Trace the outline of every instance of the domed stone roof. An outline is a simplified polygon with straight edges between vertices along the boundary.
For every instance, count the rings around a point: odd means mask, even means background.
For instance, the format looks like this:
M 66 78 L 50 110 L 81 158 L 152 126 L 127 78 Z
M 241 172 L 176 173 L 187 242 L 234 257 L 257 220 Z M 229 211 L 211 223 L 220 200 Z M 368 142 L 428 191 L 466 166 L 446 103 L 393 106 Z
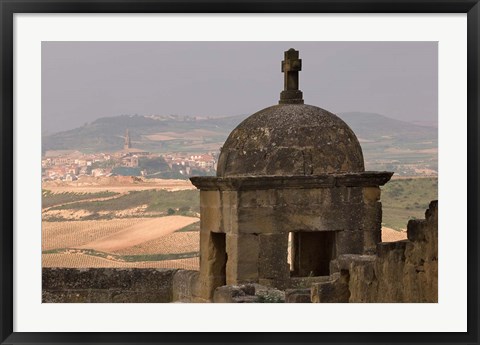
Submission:
M 345 122 L 335 115 L 318 107 L 302 104 L 288 104 L 283 103 L 259 111 L 246 119 L 232 131 L 221 150 L 216 175 L 220 177 L 241 176 L 285 175 L 316 175 L 328 173 L 364 172 L 364 161 L 361 147 L 354 133 Z

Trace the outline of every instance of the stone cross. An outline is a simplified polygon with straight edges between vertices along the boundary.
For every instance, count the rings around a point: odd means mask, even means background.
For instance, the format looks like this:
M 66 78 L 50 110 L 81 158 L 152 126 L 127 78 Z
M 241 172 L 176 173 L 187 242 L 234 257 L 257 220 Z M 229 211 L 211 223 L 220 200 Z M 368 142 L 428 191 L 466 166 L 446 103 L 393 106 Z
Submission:
M 284 53 L 285 58 L 282 62 L 282 71 L 284 74 L 284 91 L 282 91 L 279 103 L 282 104 L 303 104 L 303 95 L 299 88 L 299 71 L 301 71 L 301 65 L 302 61 L 299 57 L 299 52 L 292 48 Z

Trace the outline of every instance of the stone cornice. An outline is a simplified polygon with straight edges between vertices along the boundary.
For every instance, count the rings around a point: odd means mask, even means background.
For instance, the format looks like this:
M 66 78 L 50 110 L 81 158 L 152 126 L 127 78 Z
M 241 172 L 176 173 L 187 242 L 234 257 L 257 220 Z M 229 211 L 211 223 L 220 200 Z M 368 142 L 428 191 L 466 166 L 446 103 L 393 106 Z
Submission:
M 330 188 L 343 186 L 348 187 L 358 187 L 381 186 L 388 182 L 392 176 L 394 172 L 379 171 L 366 171 L 368 172 L 337 174 L 326 174 L 307 176 L 302 175 L 292 176 L 247 176 L 225 177 L 191 177 L 190 180 L 199 190 L 258 190 L 271 189 L 294 188 L 300 189 L 317 188 Z

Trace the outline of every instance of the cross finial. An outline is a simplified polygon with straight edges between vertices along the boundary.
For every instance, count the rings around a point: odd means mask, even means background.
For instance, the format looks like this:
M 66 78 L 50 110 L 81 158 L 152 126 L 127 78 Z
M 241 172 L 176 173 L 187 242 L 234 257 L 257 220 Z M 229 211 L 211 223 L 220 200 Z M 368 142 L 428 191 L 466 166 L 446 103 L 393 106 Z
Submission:
M 284 74 L 284 91 L 281 92 L 279 104 L 304 104 L 303 95 L 299 88 L 299 71 L 301 71 L 301 65 L 302 61 L 299 57 L 299 51 L 292 48 L 284 52 L 284 59 L 282 62 L 282 71 Z

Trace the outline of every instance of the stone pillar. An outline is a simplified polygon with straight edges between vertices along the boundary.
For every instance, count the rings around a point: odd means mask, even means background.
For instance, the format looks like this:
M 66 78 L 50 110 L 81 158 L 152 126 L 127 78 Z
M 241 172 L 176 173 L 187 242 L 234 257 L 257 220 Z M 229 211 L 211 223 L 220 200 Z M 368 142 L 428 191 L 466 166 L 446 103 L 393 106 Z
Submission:
M 226 274 L 225 270 L 227 257 L 226 252 L 225 234 L 221 233 L 215 233 L 207 230 L 201 229 L 200 234 L 200 260 L 199 293 L 199 297 L 206 300 L 211 300 L 213 297 L 213 292 L 215 288 L 226 284 Z
M 227 285 L 236 285 L 251 282 L 258 282 L 259 274 L 258 263 L 260 248 L 259 237 L 257 234 L 242 234 L 228 233 L 226 236 L 226 250 L 228 254 L 228 258 L 226 268 L 226 281 Z
M 364 254 L 375 254 L 377 243 L 381 242 L 382 205 L 380 201 L 381 190 L 377 185 L 375 187 L 364 187 L 363 190 L 364 214 L 363 224 L 364 236 L 363 240 L 364 242 Z
M 290 277 L 290 269 L 287 258 L 288 254 L 288 233 L 269 233 L 258 235 L 259 239 L 259 258 L 258 263 L 259 283 L 263 285 L 276 287 L 281 289 L 285 288 Z
M 221 232 L 222 213 L 221 192 L 217 190 L 212 191 L 200 191 L 200 211 L 201 215 L 200 220 L 200 228 L 205 231 L 217 232 Z
M 207 191 L 204 190 L 200 192 L 200 207 L 201 211 L 200 230 L 200 272 L 198 284 L 198 293 L 200 298 L 206 300 L 211 300 L 213 297 L 213 292 L 217 286 L 225 285 L 226 247 L 225 235 L 222 231 L 221 222 L 222 224 L 221 192 L 217 190 Z
M 336 256 L 347 254 L 361 254 L 364 249 L 364 232 L 360 229 L 355 229 L 353 230 L 345 230 L 336 232 Z

